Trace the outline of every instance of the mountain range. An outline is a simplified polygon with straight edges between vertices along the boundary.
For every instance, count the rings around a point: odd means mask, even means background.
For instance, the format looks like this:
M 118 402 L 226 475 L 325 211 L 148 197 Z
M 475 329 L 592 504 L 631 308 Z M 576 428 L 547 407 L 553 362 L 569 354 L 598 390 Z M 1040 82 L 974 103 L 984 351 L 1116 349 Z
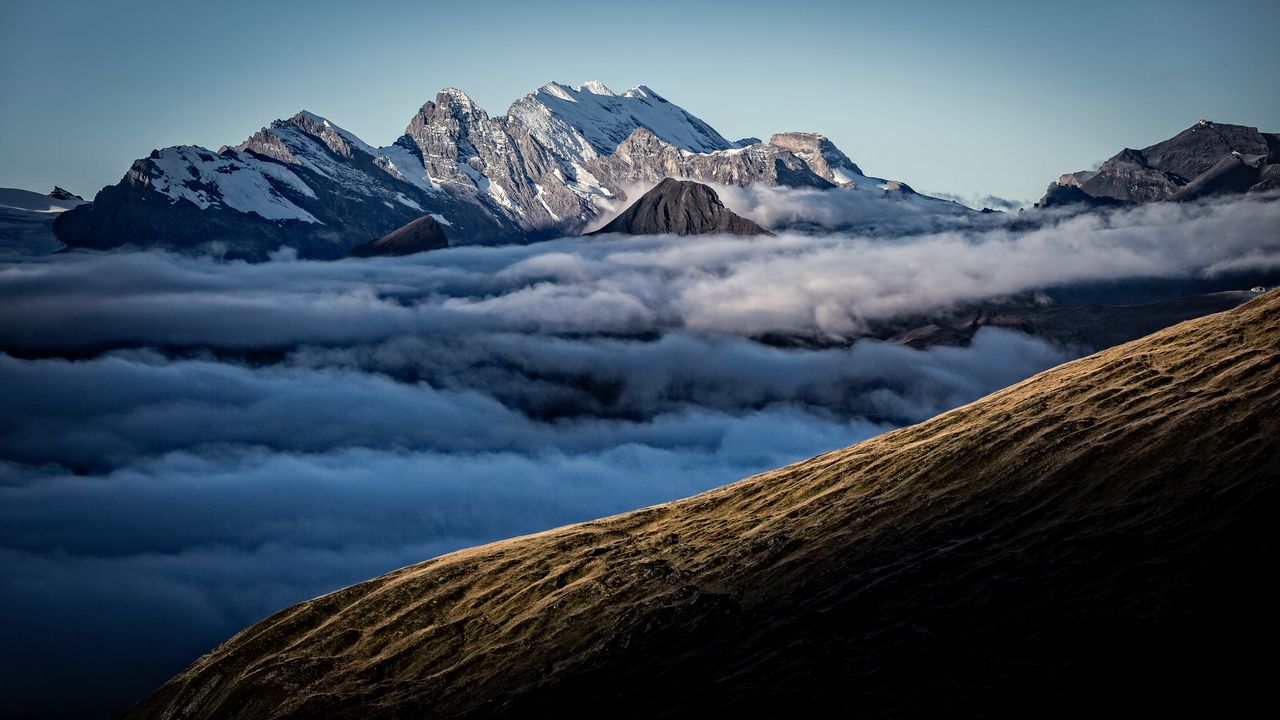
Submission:
M 513 242 L 580 233 L 598 219 L 623 208 L 629 193 L 670 176 L 739 187 L 756 184 L 827 189 L 839 188 L 950 212 L 964 212 L 961 205 L 916 194 L 904 183 L 870 177 L 823 135 L 797 132 L 777 134 L 766 143 L 753 138 L 730 141 L 701 120 L 643 85 L 617 95 L 598 81 L 573 87 L 551 82 L 514 103 L 503 116 L 490 116 L 461 90 L 446 87 L 411 118 L 402 137 L 376 148 L 325 118 L 306 111 L 270 124 L 240 144 L 215 150 L 194 146 L 163 147 L 136 161 L 118 184 L 102 189 L 90 205 L 62 215 L 53 226 L 59 240 L 74 248 L 154 247 L 215 252 L 229 256 L 261 260 L 280 247 L 292 247 L 304 258 L 334 258 L 427 214 L 433 215 L 455 245 Z
M 132 718 L 681 717 L 704 712 L 719 716 L 780 717 L 845 714 L 881 717 L 1078 716 L 1092 712 L 1255 715 L 1271 703 L 1269 666 L 1260 659 L 1276 640 L 1275 590 L 1268 578 L 1277 558 L 1272 516 L 1280 465 L 1280 295 L 1277 290 L 1245 304 L 1055 368 L 926 422 L 681 501 L 441 556 L 289 608 L 237 634 L 172 679 L 127 716 Z
M 373 242 L 429 214 L 451 245 L 517 243 L 587 232 L 624 210 L 635 194 L 668 177 L 739 188 L 755 185 L 854 192 L 900 207 L 909 214 L 962 215 L 972 212 L 958 203 L 918 194 L 906 183 L 869 176 L 824 135 L 804 132 L 777 133 L 766 142 L 753 138 L 729 140 L 703 121 L 643 85 L 617 95 L 597 81 L 573 87 L 551 82 L 512 104 L 503 116 L 490 116 L 460 89 L 446 88 L 421 107 L 395 141 L 377 148 L 327 119 L 307 111 L 271 123 L 241 143 L 213 150 L 191 145 L 161 148 L 135 161 L 121 181 L 51 221 L 57 240 L 72 248 L 156 248 L 262 261 L 286 247 L 302 258 L 327 259 L 345 256 L 358 246 L 370 253 Z M 1280 136 L 1250 127 L 1202 120 L 1173 137 L 1139 150 L 1126 148 L 1093 170 L 1065 173 L 1052 183 L 1037 206 L 1104 207 L 1165 200 L 1192 200 L 1225 193 L 1264 192 L 1280 188 Z M 50 245 L 47 230 L 37 245 Z

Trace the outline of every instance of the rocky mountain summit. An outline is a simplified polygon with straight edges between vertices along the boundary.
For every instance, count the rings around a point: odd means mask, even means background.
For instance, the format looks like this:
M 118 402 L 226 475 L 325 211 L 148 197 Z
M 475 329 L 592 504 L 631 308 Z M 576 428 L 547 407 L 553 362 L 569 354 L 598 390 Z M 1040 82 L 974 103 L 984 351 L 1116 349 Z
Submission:
M 1213 195 L 1280 190 L 1280 134 L 1258 132 L 1258 128 L 1201 120 L 1194 125 L 1171 138 L 1139 150 L 1127 148 L 1106 161 L 1096 169 L 1065 174 L 1049 186 L 1038 207 L 1075 204 L 1098 206 L 1170 200 L 1190 200 Z
M 99 192 L 92 203 L 59 218 L 53 228 L 66 245 L 85 248 L 160 247 L 261 260 L 280 247 L 296 248 L 300 257 L 331 259 L 429 213 L 448 222 L 450 243 L 471 244 L 523 241 L 576 233 L 628 201 L 627 191 L 672 177 L 737 186 L 759 184 L 862 192 L 891 199 L 912 193 L 906 185 L 868 176 L 823 135 L 784 132 L 763 143 L 754 138 L 731 142 L 701 120 L 643 85 L 617 95 L 596 81 L 572 87 L 552 82 L 514 103 L 503 116 L 490 116 L 460 89 L 446 88 L 421 107 L 397 140 L 377 148 L 320 115 L 304 111 L 270 124 L 240 144 L 215 151 L 195 146 L 164 147 L 135 162 L 122 181 Z M 954 213 L 955 204 L 917 195 L 911 200 Z
M 1257 660 L 1280 636 L 1270 572 L 1277 554 L 1273 512 L 1280 467 L 1280 291 L 1056 368 L 925 422 L 690 498 L 437 557 L 283 610 L 217 646 L 135 708 L 128 718 L 361 718 L 684 717 L 688 716 L 805 717 L 836 713 L 879 717 L 1028 716 L 1077 717 L 1103 707 L 1118 713 L 1259 715 L 1272 703 L 1270 666 Z
M 770 233 L 751 221 L 737 215 L 724 206 L 713 189 L 700 183 L 669 178 L 661 182 L 601 229 L 591 234 L 618 233 L 632 235 L 672 234 L 683 236 L 720 233 L 739 235 L 766 235 Z

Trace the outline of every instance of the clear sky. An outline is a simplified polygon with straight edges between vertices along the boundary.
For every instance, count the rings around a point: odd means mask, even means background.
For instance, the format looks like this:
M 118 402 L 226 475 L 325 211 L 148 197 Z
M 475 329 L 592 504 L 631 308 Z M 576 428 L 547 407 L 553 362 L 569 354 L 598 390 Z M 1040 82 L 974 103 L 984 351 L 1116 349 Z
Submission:
M 805 129 L 827 134 L 868 173 L 906 181 L 918 190 L 1032 200 L 1061 172 L 1086 168 L 1126 146 L 1140 147 L 1172 135 L 1203 117 L 1280 131 L 1280 3 L 1275 0 L 1075 2 L 852 2 L 745 0 L 739 3 L 570 1 L 405 2 L 100 0 L 0 1 L 0 186 L 46 190 L 56 183 L 87 196 L 120 179 L 132 160 L 156 147 L 186 143 L 213 147 L 236 143 L 272 120 L 309 108 L 379 146 L 398 137 L 416 109 L 443 86 L 460 86 L 491 113 L 501 114 L 512 101 L 552 79 L 572 84 L 597 78 L 618 91 L 643 83 L 707 121 L 729 138 Z

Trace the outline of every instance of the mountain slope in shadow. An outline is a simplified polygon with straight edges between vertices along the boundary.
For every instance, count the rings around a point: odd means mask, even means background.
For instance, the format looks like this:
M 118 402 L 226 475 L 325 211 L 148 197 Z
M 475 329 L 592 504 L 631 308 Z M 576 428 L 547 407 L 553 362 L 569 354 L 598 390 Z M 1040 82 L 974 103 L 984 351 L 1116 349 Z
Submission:
M 449 247 L 449 241 L 442 227 L 432 215 L 427 214 L 382 237 L 352 248 L 347 255 L 351 257 L 404 256 L 432 250 Z
M 1056 368 L 923 423 L 684 500 L 446 555 L 289 608 L 243 631 L 175 677 L 129 715 L 135 718 L 337 718 L 570 716 L 679 717 L 703 710 L 719 716 L 805 716 L 825 711 L 864 716 L 1037 716 L 1172 710 L 1240 714 L 1270 701 L 1269 651 L 1276 641 L 1276 487 L 1280 472 L 1280 292 L 1271 292 L 1235 309 L 1189 322 Z

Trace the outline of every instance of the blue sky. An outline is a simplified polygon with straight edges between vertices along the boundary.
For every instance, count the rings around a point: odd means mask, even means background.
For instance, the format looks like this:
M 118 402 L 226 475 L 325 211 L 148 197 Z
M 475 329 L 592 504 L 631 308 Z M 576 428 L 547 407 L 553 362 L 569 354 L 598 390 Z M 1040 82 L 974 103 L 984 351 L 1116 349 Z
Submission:
M 1275 91 L 1280 62 L 1280 3 L 1270 1 L 1206 2 L 785 2 L 607 4 L 599 2 L 263 2 L 24 2 L 5 0 L 0 15 L 0 185 L 45 190 L 55 182 L 87 196 L 120 178 L 132 160 L 158 147 L 189 142 L 214 147 L 236 143 L 272 120 L 305 108 L 328 117 L 374 144 L 387 144 L 400 134 L 415 110 L 443 86 L 460 86 L 492 114 L 547 81 L 601 80 L 617 90 L 644 83 L 732 137 L 805 129 L 825 133 L 869 173 L 906 181 L 919 190 L 1033 200 L 1058 173 L 1089 167 L 1125 146 L 1143 146 L 1173 134 L 1203 117 L 1280 131 L 1280 94 Z

